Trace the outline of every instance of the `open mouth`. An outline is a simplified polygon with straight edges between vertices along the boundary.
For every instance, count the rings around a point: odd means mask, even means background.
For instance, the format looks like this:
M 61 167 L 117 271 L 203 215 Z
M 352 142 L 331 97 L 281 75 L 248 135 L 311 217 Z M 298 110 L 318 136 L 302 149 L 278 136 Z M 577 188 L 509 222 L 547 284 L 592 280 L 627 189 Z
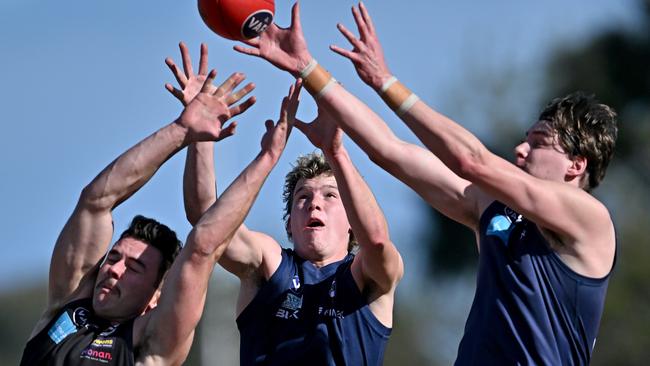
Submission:
M 323 222 L 320 220 L 315 218 L 311 218 L 313 219 L 310 219 L 307 225 L 308 228 L 314 228 L 323 227 L 325 226 Z

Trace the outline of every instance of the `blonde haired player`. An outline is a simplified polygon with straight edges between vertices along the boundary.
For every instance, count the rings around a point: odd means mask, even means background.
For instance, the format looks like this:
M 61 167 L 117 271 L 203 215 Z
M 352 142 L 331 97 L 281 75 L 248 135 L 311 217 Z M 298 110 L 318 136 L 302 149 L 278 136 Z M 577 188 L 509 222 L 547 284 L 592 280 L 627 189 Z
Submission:
M 403 266 L 400 254 L 390 238 L 387 223 L 370 189 L 354 166 L 342 142 L 342 132 L 327 114 L 322 111 L 314 122 L 307 123 L 297 120 L 291 122 L 324 154 L 311 154 L 300 157 L 286 177 L 284 190 L 286 231 L 294 249 L 282 248 L 276 240 L 264 233 L 252 230 L 245 226 L 225 226 L 220 229 L 237 231 L 219 263 L 241 280 L 237 307 L 237 324 L 241 335 L 240 358 L 241 365 L 381 365 L 392 326 L 392 314 L 395 289 L 403 274 Z M 226 194 L 216 197 L 212 144 L 200 143 L 189 147 L 184 186 L 187 217 L 192 223 L 214 201 L 235 211 L 239 210 L 237 202 L 226 199 Z M 200 83 L 201 73 L 195 75 L 187 69 L 190 64 L 188 50 L 182 46 L 181 51 L 186 68 L 185 73 L 168 60 L 171 70 L 182 82 L 182 90 L 172 90 L 181 101 L 192 98 L 193 85 Z M 253 200 L 259 191 L 256 187 L 242 193 L 242 197 Z M 207 63 L 207 48 L 203 46 L 199 64 Z M 266 32 L 278 31 L 273 24 Z M 358 243 L 358 252 L 350 251 Z

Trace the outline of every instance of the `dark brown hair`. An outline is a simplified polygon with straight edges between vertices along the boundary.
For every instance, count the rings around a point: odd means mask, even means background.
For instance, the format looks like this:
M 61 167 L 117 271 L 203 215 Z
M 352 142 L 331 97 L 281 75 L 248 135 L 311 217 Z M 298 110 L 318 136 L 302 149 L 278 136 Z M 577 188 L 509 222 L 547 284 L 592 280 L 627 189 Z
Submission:
M 172 264 L 181 249 L 182 245 L 181 241 L 177 238 L 176 233 L 166 226 L 153 219 L 145 217 L 141 215 L 137 215 L 133 219 L 129 227 L 121 234 L 120 239 L 129 237 L 140 240 L 156 248 L 161 252 L 163 259 L 159 271 L 159 276 L 161 280 Z
M 588 95 L 581 92 L 576 92 L 561 98 L 556 98 L 549 103 L 540 114 L 539 120 L 547 121 L 549 125 L 557 134 L 559 144 L 570 157 L 583 156 L 587 161 L 587 181 L 583 188 L 587 191 L 590 191 L 598 186 L 604 177 L 609 163 L 613 154 L 618 131 L 617 122 L 617 115 L 613 109 L 608 106 L 597 101 L 593 95 Z

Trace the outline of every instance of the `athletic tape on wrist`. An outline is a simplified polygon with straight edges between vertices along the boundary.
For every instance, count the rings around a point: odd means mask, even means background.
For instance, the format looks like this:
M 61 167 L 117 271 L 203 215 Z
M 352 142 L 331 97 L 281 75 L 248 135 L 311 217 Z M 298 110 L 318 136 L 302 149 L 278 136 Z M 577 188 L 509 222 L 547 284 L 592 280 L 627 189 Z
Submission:
M 411 93 L 408 97 L 399 107 L 395 112 L 398 116 L 401 116 L 409 110 L 419 99 L 420 98 L 416 95 L 417 94 Z
M 314 96 L 315 99 L 318 99 L 326 94 L 332 87 L 337 81 L 335 78 L 331 77 L 325 86 L 315 95 Z
M 391 109 L 395 111 L 404 103 L 412 93 L 409 89 L 405 87 L 402 83 L 397 80 L 387 88 L 385 92 L 381 94 L 382 99 L 386 102 Z
M 304 69 L 300 71 L 300 78 L 304 79 L 303 80 L 308 77 L 311 72 L 315 69 L 318 64 L 318 63 L 313 57 Z
M 303 85 L 308 92 L 317 98 L 323 96 L 332 86 L 336 81 L 329 72 L 325 70 L 322 66 L 318 65 L 303 79 Z
M 384 94 L 394 83 L 398 81 L 396 77 L 392 76 L 385 82 L 384 82 L 381 88 L 381 93 Z

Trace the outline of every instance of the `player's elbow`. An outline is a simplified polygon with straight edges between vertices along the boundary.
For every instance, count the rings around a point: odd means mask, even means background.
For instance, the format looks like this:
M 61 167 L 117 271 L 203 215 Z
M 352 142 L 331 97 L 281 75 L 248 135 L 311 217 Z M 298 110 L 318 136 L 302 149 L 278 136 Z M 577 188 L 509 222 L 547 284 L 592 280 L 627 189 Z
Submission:
M 186 208 L 186 212 L 185 210 L 187 220 L 193 228 L 196 224 L 197 224 L 201 216 L 192 210 Z
M 411 152 L 406 144 L 395 143 L 391 142 L 387 142 L 382 144 L 375 144 L 372 149 L 366 150 L 366 153 L 368 157 L 373 163 L 392 174 L 402 168 L 402 162 L 405 157 L 412 156 Z
M 92 183 L 84 187 L 80 195 L 79 201 L 79 205 L 83 206 L 93 211 L 98 211 L 111 210 L 115 205 L 115 198 L 99 190 Z
M 368 246 L 374 249 L 374 250 L 378 250 L 383 251 L 387 246 L 392 245 L 390 238 L 387 232 L 383 230 L 378 230 L 369 234 L 367 240 Z
M 472 182 L 476 181 L 482 174 L 485 170 L 488 164 L 487 161 L 487 150 L 483 149 L 475 149 L 459 157 L 456 164 L 456 169 L 452 168 L 460 177 Z
M 192 230 L 188 236 L 187 244 L 187 248 L 190 252 L 191 257 L 195 260 L 204 260 L 209 259 L 216 262 L 218 259 L 219 255 L 223 250 L 219 249 L 225 246 L 223 245 L 226 241 L 222 239 L 212 231 L 197 224 Z
M 381 269 L 374 273 L 374 282 L 377 290 L 381 293 L 388 293 L 394 291 L 397 286 L 403 277 L 404 271 L 404 265 L 400 254 L 392 247 L 392 253 L 384 253 L 382 262 L 380 267 Z

